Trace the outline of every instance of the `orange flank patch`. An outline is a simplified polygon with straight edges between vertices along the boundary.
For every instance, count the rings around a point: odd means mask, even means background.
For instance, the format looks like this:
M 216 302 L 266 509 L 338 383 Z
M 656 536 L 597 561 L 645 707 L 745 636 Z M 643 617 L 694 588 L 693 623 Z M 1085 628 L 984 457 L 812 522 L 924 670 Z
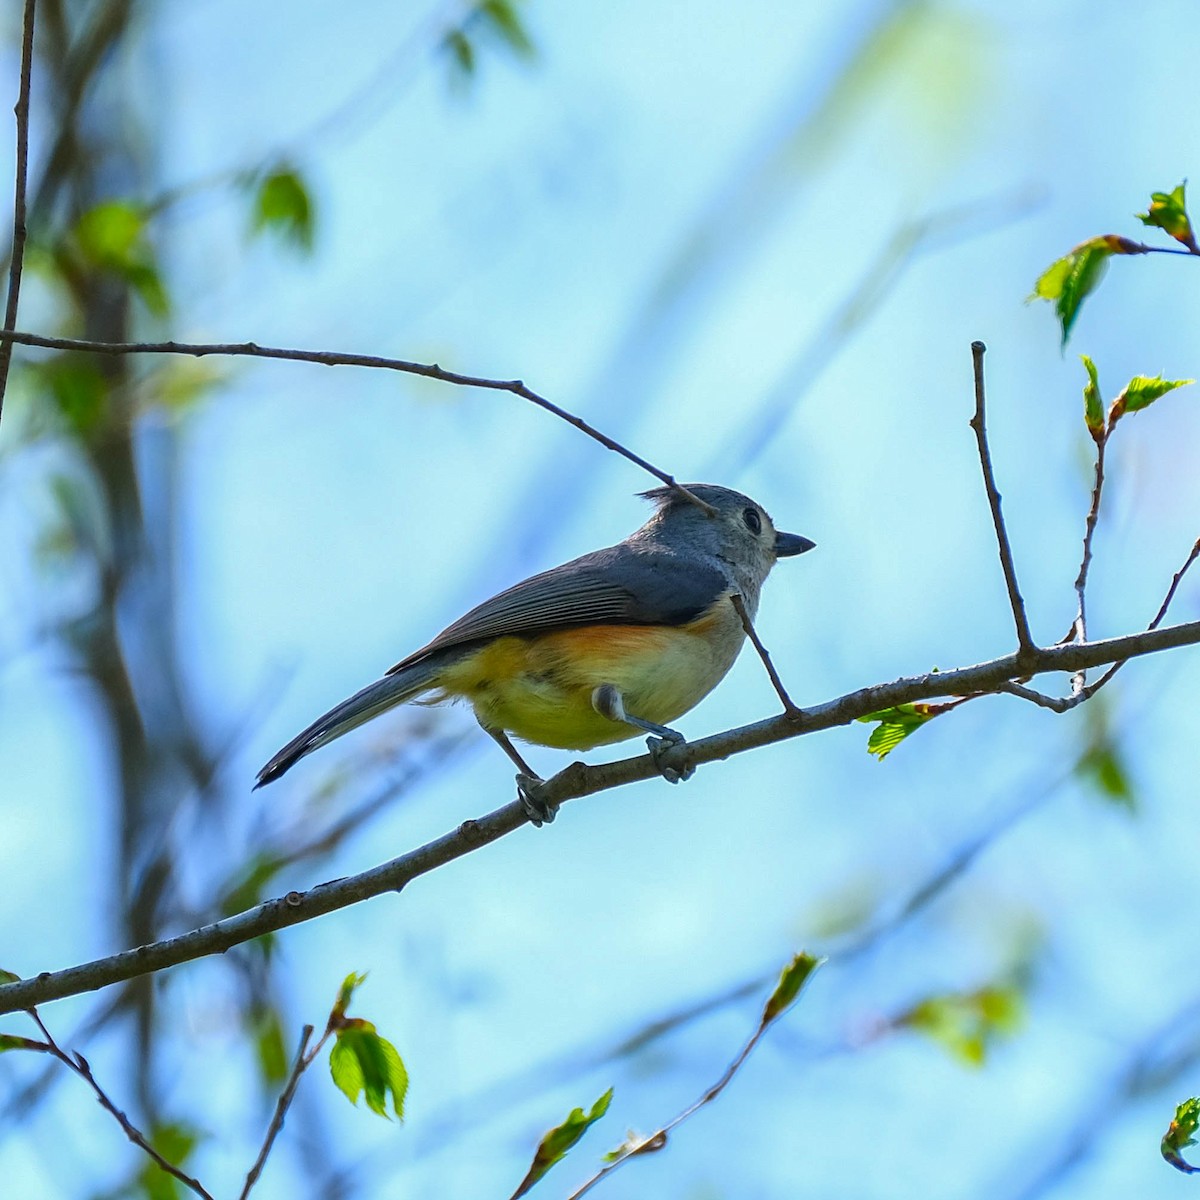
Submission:
M 437 681 L 444 696 L 468 699 L 483 724 L 505 730 L 526 741 L 558 748 L 580 750 L 633 738 L 640 730 L 602 716 L 592 706 L 592 693 L 603 684 L 612 684 L 622 692 L 627 712 L 657 724 L 667 724 L 689 710 L 715 686 L 732 665 L 742 641 L 741 625 L 731 605 L 722 604 L 689 626 L 593 626 L 528 637 L 503 636 L 444 668 Z

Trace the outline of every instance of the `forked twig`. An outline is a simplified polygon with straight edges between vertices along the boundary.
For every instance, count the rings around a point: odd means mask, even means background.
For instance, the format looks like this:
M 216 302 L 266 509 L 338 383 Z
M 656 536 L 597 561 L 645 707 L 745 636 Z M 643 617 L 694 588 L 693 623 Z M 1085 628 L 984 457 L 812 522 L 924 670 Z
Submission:
M 986 429 L 983 360 L 987 348 L 982 341 L 974 341 L 971 346 L 974 372 L 975 412 L 969 424 L 975 433 L 983 477 L 996 535 L 1001 562 L 1013 615 L 1018 642 L 1018 655 L 1022 656 L 1035 649 L 1022 596 L 1018 585 L 1011 547 L 1001 508 L 1001 497 L 996 487 Z
M 18 99 L 14 108 L 16 123 L 16 168 L 15 175 L 13 229 L 8 290 L 4 321 L 4 331 L 15 331 L 27 230 L 26 225 L 30 100 L 36 0 L 25 0 Z M 12 342 L 6 341 L 0 344 L 0 417 L 3 410 L 3 403 L 12 357 Z
M 81 1053 L 67 1054 L 57 1043 L 35 1009 L 28 1009 L 29 1014 L 45 1038 L 45 1049 L 89 1085 L 102 1107 L 115 1118 L 128 1139 L 151 1158 L 158 1166 L 204 1200 L 215 1200 L 199 1181 L 171 1163 L 158 1152 L 144 1135 L 132 1123 L 126 1114 L 113 1102 L 94 1077 L 87 1059 Z
M 1174 598 L 1180 584 L 1187 572 L 1200 555 L 1200 539 L 1197 539 L 1184 563 L 1174 575 L 1165 597 L 1156 615 L 1147 627 L 1148 632 L 1154 630 L 1161 624 Z M 1129 660 L 1123 659 L 1111 665 L 1095 683 L 1083 689 L 1082 697 L 1087 700 L 1109 681 Z
M 1072 694 L 1068 697 L 1053 697 L 1013 682 L 1002 685 L 998 690 L 1028 701 L 1061 714 L 1069 711 L 1090 699 L 1105 686 L 1129 659 L 1116 660 L 1093 684 L 1076 689 L 1073 683 L 1085 674 L 1084 670 L 1077 671 L 1073 677 Z M 1200 556 L 1200 539 L 1197 539 L 1185 561 L 1173 577 L 1165 597 L 1157 613 L 1147 627 L 1146 632 L 1154 631 L 1162 622 L 1186 573 Z

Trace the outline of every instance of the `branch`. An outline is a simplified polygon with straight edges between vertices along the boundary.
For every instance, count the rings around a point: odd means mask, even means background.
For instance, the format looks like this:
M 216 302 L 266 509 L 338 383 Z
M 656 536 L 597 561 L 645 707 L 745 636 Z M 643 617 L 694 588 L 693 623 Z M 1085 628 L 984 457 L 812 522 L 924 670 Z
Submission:
M 1071 697 L 1065 698 L 1053 697 L 1024 686 L 1015 682 L 1008 682 L 998 690 L 1060 714 L 1064 713 L 1077 706 L 1082 698 L 1081 693 L 1074 693 Z
M 1187 572 L 1200 555 L 1200 539 L 1197 539 L 1184 563 L 1174 576 L 1159 610 L 1147 628 L 1151 630 L 1157 629 L 1165 617 L 1180 584 Z M 1113 677 L 1128 660 L 1122 660 L 1115 663 L 1093 684 L 1083 689 L 1081 695 L 1084 700 L 1089 699 Z
M 1093 486 L 1089 510 L 1086 518 L 1081 565 L 1074 585 L 1077 597 L 1077 613 L 1071 634 L 1077 642 L 1085 642 L 1087 638 L 1086 606 L 1085 597 L 1092 553 L 1093 539 L 1098 519 L 1105 475 L 1105 453 L 1107 441 L 1112 429 L 1111 424 L 1098 434 L 1094 434 L 1097 451 Z M 1072 679 L 1072 694 L 1081 697 L 1085 690 L 1086 678 L 1084 672 L 1080 672 Z
M 757 1028 L 717 1081 L 705 1090 L 701 1096 L 651 1135 L 634 1139 L 632 1135 L 622 1150 L 569 1196 L 567 1200 L 577 1200 L 617 1169 L 635 1157 L 664 1149 L 671 1132 L 705 1106 L 719 1097 L 741 1068 L 754 1048 L 779 1017 L 788 1010 L 805 978 L 826 960 L 799 954 L 793 961 L 792 967 L 784 971 L 784 979 L 792 972 L 807 971 L 796 989 L 791 992 L 792 999 L 783 999 L 781 993 L 783 979 L 765 1006 Z
M 647 754 L 595 766 L 573 763 L 544 784 L 539 794 L 551 803 L 560 803 L 661 776 L 661 764 L 674 765 L 672 756 L 697 764 L 726 759 L 732 755 L 845 724 L 882 709 L 931 698 L 1001 691 L 1012 680 L 1042 673 L 1075 671 L 1200 643 L 1200 620 L 1087 644 L 1072 643 L 1011 654 L 974 666 L 913 676 L 861 689 L 820 705 L 723 732 L 661 752 L 658 763 Z M 387 892 L 402 890 L 409 882 L 513 832 L 529 821 L 521 802 L 515 801 L 401 856 L 364 872 L 269 901 L 234 916 L 177 936 L 73 967 L 0 986 L 0 1015 L 51 1000 L 83 993 L 230 949 L 234 946 Z
M 60 1048 L 36 1011 L 30 1009 L 30 1015 L 46 1039 L 46 1050 L 89 1084 L 102 1107 L 116 1119 L 128 1139 L 145 1153 L 164 1171 L 178 1180 L 204 1200 L 213 1200 L 211 1194 L 194 1178 L 188 1175 L 162 1156 L 114 1103 L 97 1082 L 85 1057 L 77 1051 L 71 1056 Z
M 26 201 L 28 170 L 29 114 L 36 0 L 25 0 L 19 90 L 18 99 L 14 108 L 17 129 L 13 230 L 8 291 L 4 322 L 4 331 L 15 331 L 26 236 Z M 0 343 L 0 415 L 2 417 L 3 403 L 12 356 L 12 343 L 7 341 Z
M 1015 683 L 1006 684 L 999 690 L 1062 714 L 1089 700 L 1106 685 L 1128 660 L 1120 660 L 1111 665 L 1092 685 L 1082 686 L 1083 671 L 1078 672 L 1073 679 L 1072 695 L 1064 698 L 1052 697 Z M 1148 626 L 1146 631 L 1152 631 L 1158 628 L 1165 616 L 1185 575 L 1200 555 L 1200 539 L 1197 539 L 1184 563 L 1174 575 L 1165 597 L 1157 613 Z
M 395 371 L 466 387 L 509 392 L 553 414 L 610 450 L 622 456 L 676 491 L 711 516 L 715 516 L 715 510 L 668 474 L 583 420 L 531 390 L 520 380 L 501 380 L 449 371 L 437 365 L 365 354 L 266 347 L 252 342 L 236 343 L 186 343 L 171 341 L 134 343 L 97 341 L 51 337 L 7 329 L 0 332 L 0 344 L 7 353 L 12 344 L 42 348 L 110 355 L 143 354 L 169 354 L 202 357 L 215 355 L 293 361 L 329 366 L 352 366 Z
M 980 341 L 974 341 L 971 347 L 973 357 L 975 400 L 975 413 L 969 424 L 975 433 L 986 492 L 997 538 L 999 553 L 1015 624 L 1018 641 L 1018 655 L 1027 657 L 1034 647 L 1023 600 L 1019 590 L 1011 547 L 1001 509 L 1001 497 L 996 487 L 986 431 L 983 362 L 986 346 Z
M 310 1053 L 308 1045 L 314 1031 L 312 1025 L 306 1025 L 303 1029 L 293 1066 L 285 1086 L 279 1097 L 259 1154 L 247 1175 L 239 1200 L 246 1200 L 259 1178 L 276 1137 L 282 1129 L 285 1117 L 294 1097 L 297 1086 L 303 1073 L 311 1064 L 329 1036 L 329 1028 Z
M 762 991 L 771 984 L 774 968 L 758 971 L 717 991 L 643 1020 L 630 1031 L 528 1062 L 512 1073 L 432 1111 L 424 1123 L 422 1136 L 410 1153 L 409 1164 L 445 1150 L 467 1134 L 476 1138 L 482 1126 L 532 1097 L 541 1095 L 578 1077 L 639 1053 L 681 1028 Z M 1033 771 L 1010 790 L 1022 798 L 955 849 L 931 874 L 917 883 L 893 910 L 844 939 L 835 936 L 836 950 L 828 951 L 842 970 L 886 942 L 949 890 L 1003 834 L 1044 804 L 1074 775 L 1069 769 L 1046 783 L 1047 765 Z
M 769 653 L 759 638 L 744 603 L 743 596 L 734 593 L 730 598 L 746 633 L 760 657 L 767 672 L 772 684 L 784 707 L 785 713 L 794 714 L 800 711 L 790 698 L 773 664 Z

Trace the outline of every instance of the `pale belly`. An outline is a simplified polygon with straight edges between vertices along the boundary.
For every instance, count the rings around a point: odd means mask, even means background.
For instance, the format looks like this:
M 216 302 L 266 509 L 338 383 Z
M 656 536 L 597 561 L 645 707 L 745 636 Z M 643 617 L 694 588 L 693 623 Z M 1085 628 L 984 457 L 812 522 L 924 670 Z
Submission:
M 726 675 L 736 658 L 745 635 L 735 611 L 726 601 L 712 614 L 684 627 L 606 626 L 561 631 L 531 639 L 504 637 L 450 665 L 438 676 L 443 695 L 467 698 L 484 727 L 504 730 L 523 740 L 556 748 L 583 750 L 632 738 L 641 732 L 635 727 L 603 717 L 592 705 L 592 692 L 605 683 L 620 689 L 627 712 L 656 724 L 667 724 L 695 706 Z

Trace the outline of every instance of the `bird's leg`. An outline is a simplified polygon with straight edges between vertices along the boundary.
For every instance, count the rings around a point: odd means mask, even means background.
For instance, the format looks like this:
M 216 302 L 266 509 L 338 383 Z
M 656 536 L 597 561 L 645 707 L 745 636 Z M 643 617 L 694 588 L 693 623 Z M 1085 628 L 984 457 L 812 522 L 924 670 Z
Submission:
M 694 765 L 688 763 L 682 770 L 662 764 L 661 757 L 664 752 L 676 746 L 684 745 L 686 740 L 678 731 L 648 721 L 626 712 L 621 691 L 612 684 L 603 684 L 592 692 L 592 703 L 597 712 L 608 719 L 627 724 L 656 736 L 647 737 L 647 747 L 658 770 L 668 782 L 675 783 L 688 779 L 695 771 Z
M 503 730 L 488 727 L 480 722 L 481 727 L 500 747 L 518 768 L 516 779 L 519 800 L 531 822 L 537 827 L 553 822 L 560 806 L 540 799 L 536 793 L 544 781 L 527 764 Z

